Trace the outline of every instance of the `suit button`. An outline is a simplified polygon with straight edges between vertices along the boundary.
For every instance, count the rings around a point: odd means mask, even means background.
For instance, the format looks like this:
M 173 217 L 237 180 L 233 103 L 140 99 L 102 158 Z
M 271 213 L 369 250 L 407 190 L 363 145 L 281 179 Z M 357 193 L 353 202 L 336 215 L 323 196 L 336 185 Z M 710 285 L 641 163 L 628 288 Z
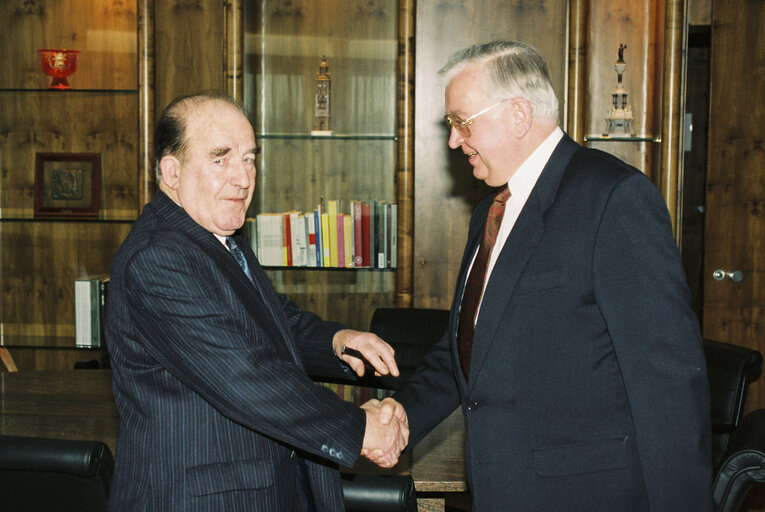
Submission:
M 470 411 L 475 411 L 479 408 L 479 404 L 475 401 L 471 401 L 473 400 L 469 401 L 467 405 L 467 409 Z
M 329 447 L 325 444 L 326 445 L 322 445 L 321 450 L 324 453 L 328 453 L 329 451 Z
M 334 448 L 331 448 L 329 451 L 329 455 L 333 457 L 335 457 L 337 452 L 336 451 Z
M 343 453 L 344 452 L 337 452 L 337 455 L 336 455 L 338 459 L 342 460 L 344 456 Z

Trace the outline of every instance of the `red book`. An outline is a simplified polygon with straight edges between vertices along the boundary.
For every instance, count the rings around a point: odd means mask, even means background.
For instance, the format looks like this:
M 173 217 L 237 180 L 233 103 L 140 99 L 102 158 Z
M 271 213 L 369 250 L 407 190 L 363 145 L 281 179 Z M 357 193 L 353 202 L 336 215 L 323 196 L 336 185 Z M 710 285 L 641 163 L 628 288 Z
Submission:
M 282 234 L 283 256 L 284 265 L 288 266 L 292 266 L 292 252 L 290 220 L 289 214 L 283 214 L 282 217 Z
M 363 254 L 362 243 L 363 239 L 362 232 L 362 206 L 360 201 L 353 201 L 352 206 L 353 210 L 353 228 L 354 256 L 353 261 L 355 267 L 360 267 L 363 265 L 362 260 L 362 252 Z
M 362 248 L 361 249 L 362 261 L 361 265 L 364 267 L 371 267 L 370 254 L 370 206 L 368 202 L 362 202 L 361 207 L 362 212 L 361 217 Z

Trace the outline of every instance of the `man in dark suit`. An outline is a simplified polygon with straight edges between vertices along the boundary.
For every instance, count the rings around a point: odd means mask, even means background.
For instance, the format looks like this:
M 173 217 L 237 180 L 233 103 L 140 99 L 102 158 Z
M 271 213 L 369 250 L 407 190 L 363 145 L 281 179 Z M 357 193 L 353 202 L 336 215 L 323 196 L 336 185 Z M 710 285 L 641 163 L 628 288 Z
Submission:
M 497 42 L 468 48 L 455 55 L 446 66 L 446 119 L 450 127 L 449 146 L 466 154 L 475 177 L 500 190 L 480 203 L 473 214 L 451 310 L 449 330 L 395 397 L 407 411 L 413 444 L 460 405 L 466 427 L 466 465 L 475 511 L 711 511 L 710 415 L 708 386 L 699 329 L 689 305 L 689 294 L 666 207 L 656 188 L 642 173 L 610 155 L 577 145 L 558 128 L 558 106 L 545 64 L 533 47 L 517 42 Z
M 161 116 L 155 134 L 155 160 L 159 190 L 144 210 L 112 262 L 107 318 L 107 339 L 112 360 L 114 396 L 121 418 L 110 498 L 111 511 L 343 511 L 338 464 L 351 467 L 362 452 L 385 467 L 394 465 L 409 436 L 405 417 L 394 403 L 369 402 L 361 408 L 339 399 L 330 389 L 312 383 L 307 373 L 342 377 L 350 368 L 363 375 L 363 363 L 339 352 L 344 345 L 359 350 L 380 374 L 398 374 L 392 349 L 375 335 L 349 330 L 304 311 L 274 291 L 246 241 L 233 233 L 242 226 L 254 191 L 256 143 L 253 130 L 238 102 L 220 94 L 203 93 L 174 100 Z

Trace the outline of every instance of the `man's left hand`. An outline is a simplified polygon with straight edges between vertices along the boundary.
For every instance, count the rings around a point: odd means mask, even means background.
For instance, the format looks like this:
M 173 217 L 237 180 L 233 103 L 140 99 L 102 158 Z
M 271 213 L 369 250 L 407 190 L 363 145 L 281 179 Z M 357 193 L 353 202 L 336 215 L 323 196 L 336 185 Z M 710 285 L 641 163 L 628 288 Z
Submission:
M 349 365 L 360 378 L 365 372 L 364 361 L 358 358 L 341 352 L 344 346 L 354 349 L 361 353 L 369 364 L 374 368 L 376 376 L 385 375 L 399 376 L 399 371 L 394 357 L 395 353 L 393 348 L 375 334 L 348 329 L 337 331 L 333 339 L 333 347 L 336 355 Z

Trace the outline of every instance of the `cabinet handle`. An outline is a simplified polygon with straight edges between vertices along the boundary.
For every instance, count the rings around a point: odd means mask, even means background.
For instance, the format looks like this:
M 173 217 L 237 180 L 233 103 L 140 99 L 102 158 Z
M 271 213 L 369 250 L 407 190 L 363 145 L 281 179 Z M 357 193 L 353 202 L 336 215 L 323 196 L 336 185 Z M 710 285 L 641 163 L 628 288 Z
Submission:
M 742 281 L 743 277 L 743 273 L 738 270 L 730 271 L 726 271 L 722 269 L 718 269 L 713 271 L 713 278 L 717 281 L 723 281 L 726 277 L 734 282 L 738 282 Z

